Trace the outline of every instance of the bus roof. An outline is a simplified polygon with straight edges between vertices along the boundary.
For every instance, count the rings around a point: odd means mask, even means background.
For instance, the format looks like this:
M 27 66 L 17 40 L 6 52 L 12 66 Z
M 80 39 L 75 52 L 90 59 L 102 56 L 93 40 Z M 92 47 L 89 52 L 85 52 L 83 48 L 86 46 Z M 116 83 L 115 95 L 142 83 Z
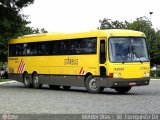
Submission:
M 45 41 L 54 40 L 71 39 L 79 38 L 94 37 L 103 37 L 101 38 L 105 37 L 118 36 L 134 36 L 145 37 L 144 33 L 142 32 L 130 30 L 120 29 L 110 29 L 106 30 L 95 30 L 87 32 L 73 33 L 51 33 L 37 34 L 25 35 L 21 37 L 19 37 L 15 39 L 10 40 L 9 43 L 9 44 L 22 43 L 32 42 Z

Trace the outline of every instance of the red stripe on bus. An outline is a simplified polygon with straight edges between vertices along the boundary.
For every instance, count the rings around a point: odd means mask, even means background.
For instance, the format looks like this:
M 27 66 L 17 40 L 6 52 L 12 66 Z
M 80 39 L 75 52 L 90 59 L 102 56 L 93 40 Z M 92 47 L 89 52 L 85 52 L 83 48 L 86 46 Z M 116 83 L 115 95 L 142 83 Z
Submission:
M 22 73 L 24 69 L 25 65 L 24 61 L 23 60 L 22 58 L 18 68 L 17 73 Z
M 20 69 L 21 63 L 23 59 L 21 59 L 17 72 L 18 74 Z
M 84 67 L 82 67 L 79 73 L 80 74 L 82 74 L 82 76 L 85 72 L 83 68 Z
M 22 73 L 24 69 L 25 64 L 24 61 L 21 62 L 20 71 L 18 72 Z

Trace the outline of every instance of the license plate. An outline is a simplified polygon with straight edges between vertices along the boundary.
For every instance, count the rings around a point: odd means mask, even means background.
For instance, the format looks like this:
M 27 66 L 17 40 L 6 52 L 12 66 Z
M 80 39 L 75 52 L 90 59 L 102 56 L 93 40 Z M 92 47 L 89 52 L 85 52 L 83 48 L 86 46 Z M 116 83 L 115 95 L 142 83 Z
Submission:
M 136 84 L 136 82 L 130 82 L 129 85 L 131 86 L 135 86 Z

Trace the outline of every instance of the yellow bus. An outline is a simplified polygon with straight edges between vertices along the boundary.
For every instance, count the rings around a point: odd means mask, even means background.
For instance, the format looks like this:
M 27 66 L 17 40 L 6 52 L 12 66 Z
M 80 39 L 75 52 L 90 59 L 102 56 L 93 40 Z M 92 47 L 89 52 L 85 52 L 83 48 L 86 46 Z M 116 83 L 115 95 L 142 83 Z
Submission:
M 115 29 L 111 29 L 107 30 L 97 30 L 88 32 L 74 33 L 71 34 L 55 33 L 38 34 L 23 36 L 9 41 L 8 73 L 10 78 L 18 81 L 23 83 L 27 87 L 41 88 L 43 84 L 47 84 L 53 89 L 57 89 L 62 86 L 66 90 L 70 89 L 71 86 L 84 87 L 91 93 L 97 93 L 102 92 L 104 88 L 111 88 L 115 90 L 120 93 L 125 93 L 129 91 L 133 86 L 149 85 L 150 79 L 150 64 L 147 49 L 145 34 L 141 32 L 129 30 Z

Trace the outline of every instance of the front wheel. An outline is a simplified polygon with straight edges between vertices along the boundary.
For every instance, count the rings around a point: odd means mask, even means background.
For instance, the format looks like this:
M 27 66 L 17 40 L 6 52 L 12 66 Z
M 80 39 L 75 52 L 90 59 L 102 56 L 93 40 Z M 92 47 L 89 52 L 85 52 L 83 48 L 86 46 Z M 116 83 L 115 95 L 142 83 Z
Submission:
M 37 89 L 42 87 L 42 84 L 40 84 L 39 77 L 37 73 L 34 73 L 32 79 L 33 83 L 33 87 Z
M 131 87 L 116 87 L 118 88 L 113 88 L 119 93 L 126 93 L 130 91 Z
M 91 75 L 90 75 L 86 78 L 85 83 L 85 85 L 88 91 L 88 92 L 93 93 L 99 93 L 103 91 L 105 89 L 102 87 L 97 86 L 96 79 Z

